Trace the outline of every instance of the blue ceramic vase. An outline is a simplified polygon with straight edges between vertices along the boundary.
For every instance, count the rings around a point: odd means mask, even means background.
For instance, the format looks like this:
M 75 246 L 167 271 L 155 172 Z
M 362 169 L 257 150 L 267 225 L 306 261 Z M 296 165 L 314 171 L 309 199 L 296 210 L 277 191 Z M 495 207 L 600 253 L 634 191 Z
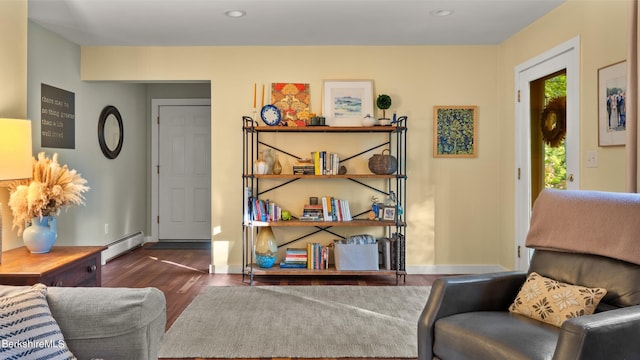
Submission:
M 43 216 L 42 218 L 38 217 L 34 217 L 31 221 L 31 226 L 27 227 L 23 232 L 23 240 L 27 248 L 30 252 L 35 254 L 48 253 L 51 249 L 57 237 L 56 224 L 56 218 L 52 216 Z

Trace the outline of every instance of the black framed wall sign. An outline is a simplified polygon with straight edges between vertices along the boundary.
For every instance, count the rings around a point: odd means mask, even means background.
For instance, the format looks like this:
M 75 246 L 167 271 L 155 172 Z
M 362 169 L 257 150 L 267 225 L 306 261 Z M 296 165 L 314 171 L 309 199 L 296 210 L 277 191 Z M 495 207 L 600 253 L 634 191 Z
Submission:
M 51 148 L 60 148 L 75 149 L 75 94 L 71 92 L 41 83 L 41 146 Z

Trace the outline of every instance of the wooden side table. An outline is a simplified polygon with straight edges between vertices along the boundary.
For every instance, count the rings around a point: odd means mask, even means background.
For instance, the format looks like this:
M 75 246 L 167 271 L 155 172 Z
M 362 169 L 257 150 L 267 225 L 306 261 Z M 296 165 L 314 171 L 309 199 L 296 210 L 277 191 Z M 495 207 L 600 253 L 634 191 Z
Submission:
M 32 285 L 38 283 L 42 283 L 48 286 L 78 287 L 83 286 L 101 286 L 101 252 L 107 248 L 106 246 L 54 246 L 48 254 L 32 254 L 24 247 L 17 248 L 2 253 L 2 262 L 0 266 L 0 284 L 7 285 Z

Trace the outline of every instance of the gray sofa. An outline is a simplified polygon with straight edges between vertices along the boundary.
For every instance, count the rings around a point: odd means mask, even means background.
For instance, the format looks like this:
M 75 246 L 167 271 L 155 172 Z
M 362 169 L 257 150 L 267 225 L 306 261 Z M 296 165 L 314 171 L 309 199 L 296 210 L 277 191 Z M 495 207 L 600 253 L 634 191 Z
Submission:
M 526 245 L 535 249 L 528 272 L 509 272 L 441 278 L 434 283 L 430 296 L 418 322 L 418 360 L 442 359 L 508 360 L 541 359 L 565 360 L 572 359 L 640 359 L 640 343 L 637 339 L 640 330 L 640 195 L 584 191 L 565 192 L 545 190 L 535 203 Z M 605 288 L 607 292 L 593 314 L 573 317 L 556 326 L 508 310 L 516 298 L 528 275 L 532 272 L 568 284 L 594 288 Z
M 162 337 L 165 331 L 166 319 L 166 301 L 163 293 L 155 288 L 82 288 L 49 287 L 45 296 L 53 317 L 58 324 L 69 350 L 79 359 L 130 359 L 134 360 L 157 359 Z M 0 296 L 16 288 L 11 286 L 0 286 Z

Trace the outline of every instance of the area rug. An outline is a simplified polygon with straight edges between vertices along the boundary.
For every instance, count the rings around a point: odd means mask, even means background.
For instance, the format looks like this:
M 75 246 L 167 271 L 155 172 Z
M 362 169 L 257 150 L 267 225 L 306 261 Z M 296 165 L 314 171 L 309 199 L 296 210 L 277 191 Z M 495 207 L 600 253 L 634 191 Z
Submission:
M 208 287 L 184 310 L 165 335 L 160 351 L 160 357 L 179 358 L 273 358 L 277 357 L 326 358 L 357 357 L 380 358 L 417 358 L 417 324 L 418 318 L 427 300 L 430 288 L 425 286 L 241 286 L 237 287 Z

